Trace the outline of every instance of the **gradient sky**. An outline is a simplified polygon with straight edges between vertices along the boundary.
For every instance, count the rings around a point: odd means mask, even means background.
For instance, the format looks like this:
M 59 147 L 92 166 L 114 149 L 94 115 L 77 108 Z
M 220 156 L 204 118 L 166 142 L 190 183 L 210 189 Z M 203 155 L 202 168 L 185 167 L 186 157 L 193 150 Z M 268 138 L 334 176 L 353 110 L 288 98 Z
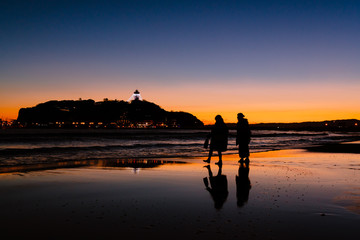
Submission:
M 62 1 L 1 0 L 0 8 L 0 118 L 11 119 L 16 117 L 20 107 L 30 107 L 49 100 L 90 99 L 100 102 L 103 98 L 127 100 L 135 89 L 139 89 L 143 98 L 158 104 L 166 110 L 187 111 L 195 115 L 206 123 L 212 123 L 216 114 L 221 114 L 226 122 L 236 122 L 236 113 L 243 112 L 251 123 L 266 122 L 290 122 L 355 118 L 360 119 L 360 1 L 270 1 L 182 0 L 176 1 L 129 0 L 125 1 Z

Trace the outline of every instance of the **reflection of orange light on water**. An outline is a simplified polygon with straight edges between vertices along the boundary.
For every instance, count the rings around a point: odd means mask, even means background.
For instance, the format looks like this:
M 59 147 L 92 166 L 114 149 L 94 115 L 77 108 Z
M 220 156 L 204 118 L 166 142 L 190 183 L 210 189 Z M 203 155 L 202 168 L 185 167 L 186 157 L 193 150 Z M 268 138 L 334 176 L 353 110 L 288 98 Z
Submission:
M 250 158 L 283 158 L 298 157 L 302 157 L 306 155 L 304 154 L 308 154 L 310 153 L 305 153 L 304 150 L 295 150 L 291 149 L 293 150 L 283 150 L 275 151 L 263 152 L 259 152 L 251 153 Z
M 339 203 L 339 204 L 344 206 L 344 207 L 350 211 L 360 214 L 360 188 L 354 188 L 349 191 L 344 192 L 340 195 L 334 198 L 334 201 Z

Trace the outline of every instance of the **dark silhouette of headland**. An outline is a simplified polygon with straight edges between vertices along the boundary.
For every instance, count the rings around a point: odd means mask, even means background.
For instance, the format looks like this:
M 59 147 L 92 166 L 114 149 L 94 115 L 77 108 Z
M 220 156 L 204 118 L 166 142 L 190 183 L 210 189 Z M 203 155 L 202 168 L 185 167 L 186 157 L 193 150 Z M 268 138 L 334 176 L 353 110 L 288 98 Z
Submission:
M 180 111 L 176 112 L 170 111 L 166 111 L 156 104 L 145 100 L 141 100 L 135 90 L 134 98 L 130 101 L 104 99 L 104 101 L 96 102 L 92 99 L 86 100 L 67 100 L 59 101 L 55 100 L 42 103 L 30 108 L 20 108 L 17 121 L 18 127 L 32 127 L 55 128 L 201 128 L 205 125 L 196 117 L 189 113 Z

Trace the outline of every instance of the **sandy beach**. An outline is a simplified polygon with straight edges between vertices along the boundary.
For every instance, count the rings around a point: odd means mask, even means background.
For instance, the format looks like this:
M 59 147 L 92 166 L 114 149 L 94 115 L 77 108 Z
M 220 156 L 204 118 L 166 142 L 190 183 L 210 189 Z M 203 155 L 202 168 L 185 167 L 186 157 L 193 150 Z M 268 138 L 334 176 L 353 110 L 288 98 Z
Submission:
M 325 147 L 314 149 L 297 149 L 252 153 L 249 166 L 239 164 L 237 155 L 225 155 L 221 169 L 215 164 L 217 156 L 213 157 L 210 167 L 206 168 L 202 158 L 141 159 L 104 160 L 55 163 L 50 165 L 20 166 L 0 169 L 0 190 L 1 234 L 6 239 L 32 237 L 43 239 L 141 239 L 145 238 L 160 239 L 358 239 L 359 235 L 358 227 L 360 223 L 360 155 L 356 152 L 359 147 L 358 143 L 336 144 L 336 151 L 331 152 Z M 215 178 L 219 174 L 222 183 L 216 185 Z

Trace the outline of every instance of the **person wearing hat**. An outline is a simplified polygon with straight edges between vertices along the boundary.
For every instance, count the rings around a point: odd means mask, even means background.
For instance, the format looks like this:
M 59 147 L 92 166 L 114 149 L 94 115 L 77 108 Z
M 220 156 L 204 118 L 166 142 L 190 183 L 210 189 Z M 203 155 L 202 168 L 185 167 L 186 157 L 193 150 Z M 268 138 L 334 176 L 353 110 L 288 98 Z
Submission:
M 238 119 L 237 128 L 236 144 L 239 148 L 239 155 L 240 159 L 239 162 L 243 162 L 245 158 L 245 162 L 249 162 L 249 145 L 251 137 L 251 133 L 248 122 L 243 113 L 238 113 L 237 116 Z

